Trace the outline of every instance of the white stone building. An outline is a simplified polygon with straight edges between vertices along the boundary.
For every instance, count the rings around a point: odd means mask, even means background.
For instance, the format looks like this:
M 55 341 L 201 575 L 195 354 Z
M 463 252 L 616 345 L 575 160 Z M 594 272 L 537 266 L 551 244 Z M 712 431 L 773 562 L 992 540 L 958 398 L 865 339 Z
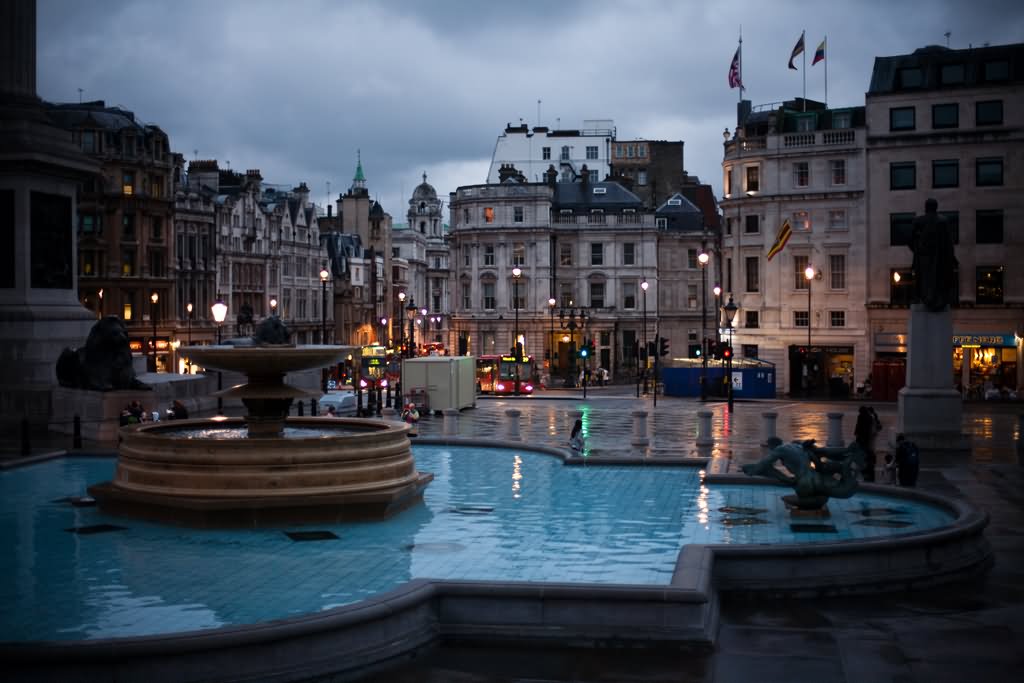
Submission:
M 531 129 L 524 123 L 514 127 L 510 122 L 497 139 L 486 182 L 493 185 L 500 182 L 500 171 L 503 166 L 513 166 L 530 182 L 542 182 L 549 166 L 554 165 L 562 182 L 574 180 L 581 172 L 582 166 L 587 165 L 591 183 L 605 180 L 611 169 L 612 147 L 616 134 L 614 121 L 609 119 L 584 120 L 580 129 L 551 129 L 546 126 L 536 126 Z

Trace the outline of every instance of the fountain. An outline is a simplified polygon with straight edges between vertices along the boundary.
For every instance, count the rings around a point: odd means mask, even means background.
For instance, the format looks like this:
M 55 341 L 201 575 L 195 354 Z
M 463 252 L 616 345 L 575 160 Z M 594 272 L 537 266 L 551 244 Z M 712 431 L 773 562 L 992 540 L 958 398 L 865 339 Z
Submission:
M 416 471 L 405 424 L 370 419 L 311 417 L 287 417 L 293 399 L 314 395 L 284 383 L 286 373 L 328 366 L 351 351 L 350 346 L 298 346 L 287 342 L 287 328 L 274 316 L 263 321 L 249 344 L 185 347 L 181 353 L 205 367 L 240 372 L 248 382 L 217 392 L 219 396 L 241 399 L 248 412 L 243 419 L 218 417 L 136 425 L 123 428 L 114 480 L 88 488 L 104 512 L 192 526 L 211 527 L 261 526 L 386 517 L 418 501 L 433 475 Z

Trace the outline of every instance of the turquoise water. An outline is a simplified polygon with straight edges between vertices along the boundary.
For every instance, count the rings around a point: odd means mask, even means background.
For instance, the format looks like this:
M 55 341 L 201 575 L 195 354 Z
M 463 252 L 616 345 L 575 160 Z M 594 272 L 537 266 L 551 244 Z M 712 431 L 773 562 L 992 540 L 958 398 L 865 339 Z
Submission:
M 951 515 L 937 508 L 867 494 L 830 502 L 832 530 L 794 531 L 779 498 L 786 489 L 760 486 L 703 486 L 696 467 L 563 466 L 556 458 L 527 451 L 416 445 L 417 469 L 435 474 L 421 504 L 387 521 L 321 525 L 301 528 L 221 531 L 175 528 L 105 515 L 93 507 L 74 507 L 66 498 L 85 495 L 87 486 L 113 477 L 113 459 L 59 459 L 0 473 L 0 540 L 7 549 L 0 559 L 0 641 L 91 639 L 154 634 L 246 624 L 301 615 L 352 603 L 418 578 L 668 585 L 679 551 L 686 543 L 759 543 L 836 541 L 922 531 L 951 523 Z M 283 531 L 330 531 L 337 539 L 295 541 Z M 121 528 L 89 535 L 66 530 L 103 524 Z

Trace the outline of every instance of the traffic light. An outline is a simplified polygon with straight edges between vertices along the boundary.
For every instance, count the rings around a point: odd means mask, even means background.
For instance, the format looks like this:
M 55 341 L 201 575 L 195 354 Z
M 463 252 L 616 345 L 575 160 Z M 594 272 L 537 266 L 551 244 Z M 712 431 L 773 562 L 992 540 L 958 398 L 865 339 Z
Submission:
M 590 340 L 585 338 L 584 338 L 579 350 L 579 357 L 585 359 L 590 355 Z
M 659 337 L 659 356 L 665 356 L 669 354 L 669 340 L 663 337 Z
M 688 354 L 690 358 L 700 358 L 702 355 L 702 350 L 700 345 L 696 344 L 690 344 L 689 347 L 689 354 Z
M 726 360 L 731 360 L 733 352 L 732 347 L 728 345 L 724 345 L 722 349 L 722 358 Z

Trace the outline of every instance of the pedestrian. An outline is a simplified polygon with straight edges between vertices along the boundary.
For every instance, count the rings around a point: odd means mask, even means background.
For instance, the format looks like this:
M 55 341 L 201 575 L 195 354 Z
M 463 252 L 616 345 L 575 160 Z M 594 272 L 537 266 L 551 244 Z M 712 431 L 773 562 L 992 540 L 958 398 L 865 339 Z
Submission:
M 894 458 L 898 483 L 904 487 L 915 487 L 919 472 L 919 453 L 916 444 L 910 441 L 901 433 L 896 436 L 896 452 Z
M 405 407 L 401 415 L 402 419 L 410 426 L 409 436 L 414 436 L 418 435 L 418 431 L 417 424 L 420 418 L 420 415 L 414 403 L 410 401 Z
M 584 439 L 582 431 L 582 419 L 576 419 L 572 429 L 569 442 L 569 446 L 574 454 L 579 454 L 583 451 L 584 443 Z
M 328 417 L 337 417 L 336 411 L 334 406 L 333 405 L 329 405 L 326 409 L 325 415 Z
M 875 446 L 876 437 L 881 432 L 881 423 L 874 409 L 869 406 L 860 406 L 854 432 L 856 442 L 865 454 L 865 468 L 863 472 L 863 481 L 868 482 L 875 482 L 876 457 Z
M 169 411 L 168 418 L 172 420 L 183 419 L 187 419 L 189 415 L 187 409 L 180 400 L 174 400 Z

